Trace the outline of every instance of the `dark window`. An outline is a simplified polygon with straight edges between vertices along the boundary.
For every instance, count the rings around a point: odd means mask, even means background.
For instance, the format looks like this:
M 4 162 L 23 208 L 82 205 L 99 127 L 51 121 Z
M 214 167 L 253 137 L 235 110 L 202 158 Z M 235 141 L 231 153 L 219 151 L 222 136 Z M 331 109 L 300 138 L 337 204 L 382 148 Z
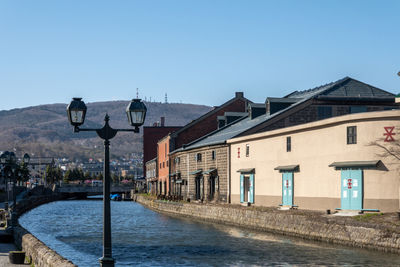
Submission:
M 287 152 L 291 152 L 291 137 L 290 136 L 286 138 L 287 148 Z
M 356 144 L 357 142 L 357 130 L 356 126 L 350 126 L 348 127 L 347 128 L 347 144 Z
M 163 164 L 163 168 L 165 168 L 165 162 L 161 163 Z
M 180 157 L 176 157 L 175 159 L 175 163 L 178 164 L 180 163 Z
M 213 161 L 214 160 L 216 159 L 216 152 L 214 149 L 211 153 L 211 157 Z
M 160 163 L 160 170 L 162 167 L 162 163 Z
M 246 144 L 246 157 L 250 157 L 249 156 L 250 149 L 249 144 Z
M 165 144 L 165 159 L 167 156 L 167 144 Z
M 196 161 L 202 161 L 202 157 L 201 153 L 197 153 L 195 157 Z
M 350 109 L 350 113 L 356 113 L 367 112 L 367 107 L 365 106 L 351 106 Z
M 324 119 L 332 117 L 332 107 L 328 106 L 319 106 L 318 109 L 318 119 Z
M 167 159 L 166 164 L 167 168 L 169 165 L 169 161 Z

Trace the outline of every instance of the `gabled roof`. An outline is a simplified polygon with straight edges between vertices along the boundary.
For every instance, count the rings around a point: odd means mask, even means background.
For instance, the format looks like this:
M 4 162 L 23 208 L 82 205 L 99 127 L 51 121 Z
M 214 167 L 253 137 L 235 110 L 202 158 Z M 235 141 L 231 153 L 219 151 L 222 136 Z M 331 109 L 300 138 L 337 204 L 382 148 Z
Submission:
M 300 98 L 300 100 L 284 109 L 277 112 L 264 119 L 266 120 L 246 130 L 248 131 L 255 127 L 273 119 L 287 112 L 289 112 L 302 104 L 313 99 L 319 99 L 324 100 L 328 99 L 335 100 L 339 99 L 344 100 L 372 100 L 377 101 L 381 100 L 386 101 L 394 101 L 395 96 L 391 93 L 359 81 L 349 77 L 346 77 L 337 81 L 320 86 L 315 88 L 302 91 L 296 91 L 284 97 L 287 98 Z M 240 134 L 243 135 L 245 131 Z
M 196 140 L 184 147 L 170 153 L 203 147 L 221 144 L 225 144 L 227 140 L 236 137 L 253 128 L 281 115 L 310 100 L 314 98 L 319 98 L 322 96 L 329 97 L 360 98 L 387 99 L 394 99 L 394 95 L 388 92 L 348 77 L 343 78 L 343 79 L 311 89 L 303 91 L 296 91 L 284 97 L 294 103 L 288 107 L 277 112 L 271 115 L 266 114 L 252 119 L 248 116 L 244 117 L 233 122 L 232 123 Z M 292 100 L 298 97 L 298 102 Z
M 335 82 L 330 83 L 311 89 L 303 91 L 296 91 L 284 97 L 287 98 L 310 98 L 318 96 L 318 98 L 327 97 L 336 97 L 357 98 L 361 97 L 363 98 L 367 98 L 371 97 L 376 98 L 393 98 L 394 94 L 388 92 L 378 88 L 365 83 L 359 81 L 349 77 L 346 77 Z

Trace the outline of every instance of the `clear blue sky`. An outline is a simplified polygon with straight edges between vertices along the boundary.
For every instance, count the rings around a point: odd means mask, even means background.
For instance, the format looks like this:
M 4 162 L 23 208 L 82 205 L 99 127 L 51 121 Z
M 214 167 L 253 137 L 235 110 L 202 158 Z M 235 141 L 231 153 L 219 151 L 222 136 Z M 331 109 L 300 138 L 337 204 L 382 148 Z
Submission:
M 400 69 L 400 1 L 287 1 L 181 0 L 103 1 L 97 0 L 31 1 L 0 0 L 0 110 L 50 103 L 68 103 L 73 96 L 82 96 L 86 102 L 114 100 L 129 100 L 135 96 L 137 87 L 142 98 L 163 101 L 166 92 L 169 102 L 179 102 L 218 105 L 233 97 L 235 91 L 243 91 L 248 98 L 256 102 L 263 102 L 267 96 L 282 96 L 294 90 L 302 90 L 350 76 L 394 93 L 400 92 L 400 78 L 396 74 Z

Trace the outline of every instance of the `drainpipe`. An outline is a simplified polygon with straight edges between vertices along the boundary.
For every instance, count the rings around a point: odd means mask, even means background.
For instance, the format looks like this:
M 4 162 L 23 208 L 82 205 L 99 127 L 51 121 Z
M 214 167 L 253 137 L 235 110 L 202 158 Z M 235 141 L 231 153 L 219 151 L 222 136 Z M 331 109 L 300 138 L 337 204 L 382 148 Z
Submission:
M 230 155 L 231 150 L 231 146 L 232 145 L 228 144 L 227 155 L 227 179 L 228 177 L 227 192 L 228 196 L 227 197 L 227 202 L 230 203 L 231 203 L 231 168 L 230 170 L 231 164 L 231 159 Z
M 189 198 L 190 197 L 189 192 L 190 192 L 189 189 L 190 185 L 189 180 L 190 182 L 189 166 L 189 153 L 187 153 L 187 189 L 186 187 L 187 191 L 186 198 Z

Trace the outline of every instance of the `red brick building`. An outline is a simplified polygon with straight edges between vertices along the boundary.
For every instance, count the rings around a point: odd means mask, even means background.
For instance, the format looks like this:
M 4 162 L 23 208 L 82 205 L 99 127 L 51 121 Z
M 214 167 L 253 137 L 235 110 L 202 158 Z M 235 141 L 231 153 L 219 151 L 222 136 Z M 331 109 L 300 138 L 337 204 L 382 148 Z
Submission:
M 168 155 L 170 151 L 170 135 L 165 136 L 165 137 L 158 141 L 157 145 L 158 157 L 157 165 L 158 169 L 158 183 L 159 193 L 163 195 L 167 195 L 170 190 L 169 177 L 170 172 L 169 171 L 169 157 Z
M 146 162 L 147 162 L 157 157 L 157 142 L 168 134 L 173 132 L 183 127 L 179 126 L 165 126 L 165 118 L 161 116 L 161 120 L 160 125 L 156 124 L 152 126 L 147 126 L 143 127 L 143 174 L 146 174 Z
M 217 129 L 218 129 L 218 116 L 224 116 L 226 112 L 246 112 L 247 106 L 250 101 L 245 98 L 243 92 L 236 92 L 235 97 L 226 102 L 220 106 L 215 107 L 215 108 L 207 113 L 176 131 L 171 134 L 171 144 L 170 151 L 173 151 Z

